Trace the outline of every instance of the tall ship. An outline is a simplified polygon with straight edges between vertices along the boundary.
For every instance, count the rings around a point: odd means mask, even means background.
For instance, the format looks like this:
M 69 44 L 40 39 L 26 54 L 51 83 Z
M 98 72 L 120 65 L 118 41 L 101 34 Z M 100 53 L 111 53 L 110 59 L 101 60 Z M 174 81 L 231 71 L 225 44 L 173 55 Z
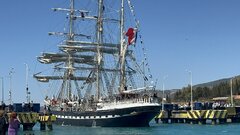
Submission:
M 58 52 L 43 52 L 37 59 L 41 64 L 51 65 L 51 69 L 46 71 L 45 70 L 34 74 L 34 78 L 48 86 L 48 94 L 44 100 L 45 105 L 45 109 L 49 111 L 58 118 L 56 123 L 61 125 L 84 126 L 117 127 L 138 127 L 149 126 L 149 122 L 159 113 L 160 107 L 157 96 L 152 92 L 155 88 L 147 59 L 146 51 L 142 37 L 139 22 L 136 18 L 133 5 L 130 0 L 70 0 L 68 8 L 53 8 L 53 11 L 60 11 L 66 15 L 66 21 L 63 30 L 58 32 L 49 32 L 49 35 L 54 35 L 58 36 L 62 39 L 57 46 Z

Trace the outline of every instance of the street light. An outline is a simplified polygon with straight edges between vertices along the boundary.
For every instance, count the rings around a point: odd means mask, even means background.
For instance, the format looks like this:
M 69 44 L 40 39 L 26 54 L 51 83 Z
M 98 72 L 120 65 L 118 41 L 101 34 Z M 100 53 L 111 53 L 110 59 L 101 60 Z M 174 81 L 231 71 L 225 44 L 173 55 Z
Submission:
M 164 83 L 165 79 L 169 76 L 164 76 L 163 79 L 163 90 L 162 103 L 162 111 L 164 111 L 164 94 L 165 96 L 164 91 L 165 87 Z
M 231 93 L 231 105 L 233 108 L 233 81 L 234 77 L 233 76 L 230 80 L 231 88 L 230 95 Z
M 30 94 L 28 86 L 28 75 L 29 69 L 28 64 L 24 63 L 26 67 L 26 95 L 27 103 L 30 103 Z
M 14 72 L 14 68 L 11 68 L 10 72 L 9 73 L 10 84 L 9 97 L 9 102 L 11 106 L 12 104 L 12 76 Z
M 191 93 L 191 111 L 193 111 L 193 97 L 192 84 L 192 72 L 188 70 L 185 70 L 189 73 L 190 77 L 190 81 Z
M 2 83 L 2 105 L 4 102 L 4 79 L 5 78 L 1 77 Z

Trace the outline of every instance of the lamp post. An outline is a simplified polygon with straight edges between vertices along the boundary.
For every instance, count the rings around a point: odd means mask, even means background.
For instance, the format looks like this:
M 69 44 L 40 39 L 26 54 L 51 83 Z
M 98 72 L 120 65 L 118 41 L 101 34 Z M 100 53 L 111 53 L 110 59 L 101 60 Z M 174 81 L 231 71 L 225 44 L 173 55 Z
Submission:
M 13 70 L 15 69 L 13 68 L 12 67 L 9 73 L 10 84 L 9 95 L 9 102 L 11 106 L 12 104 L 12 74 L 15 72 Z
M 165 85 L 164 86 L 165 79 L 169 76 L 164 76 L 163 79 L 163 90 L 162 103 L 162 111 L 164 111 L 164 99 L 165 95 L 164 97 L 165 93 L 164 95 Z
M 4 79 L 5 78 L 1 77 L 2 83 L 2 105 L 4 102 Z
M 29 69 L 28 64 L 24 63 L 26 67 L 26 97 L 27 103 L 30 103 L 30 94 L 28 86 L 28 75 Z
M 231 88 L 230 92 L 231 96 L 230 94 L 231 98 L 231 105 L 233 108 L 233 79 L 234 77 L 230 79 Z
M 191 111 L 193 111 L 193 97 L 192 84 L 192 72 L 188 70 L 185 70 L 189 73 L 190 77 L 190 84 L 191 98 Z

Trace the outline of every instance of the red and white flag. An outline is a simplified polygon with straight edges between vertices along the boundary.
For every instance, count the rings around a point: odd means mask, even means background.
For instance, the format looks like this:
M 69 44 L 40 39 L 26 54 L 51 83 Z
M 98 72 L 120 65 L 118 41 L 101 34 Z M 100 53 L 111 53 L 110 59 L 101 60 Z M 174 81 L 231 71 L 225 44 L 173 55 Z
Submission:
M 133 45 L 136 43 L 137 37 L 137 29 L 135 28 L 129 28 L 126 34 L 127 37 L 128 35 L 128 45 L 134 44 Z

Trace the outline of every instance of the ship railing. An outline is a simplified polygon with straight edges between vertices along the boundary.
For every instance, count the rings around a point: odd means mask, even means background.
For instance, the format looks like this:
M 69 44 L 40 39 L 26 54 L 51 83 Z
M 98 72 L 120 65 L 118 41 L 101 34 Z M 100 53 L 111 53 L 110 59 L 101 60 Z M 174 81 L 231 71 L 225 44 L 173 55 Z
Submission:
M 120 100 L 116 100 L 113 102 L 104 102 L 97 105 L 101 106 L 106 106 L 119 105 L 134 104 L 152 104 L 157 103 L 157 100 L 153 98 L 137 98 L 135 99 L 128 99 Z
M 115 100 L 115 104 L 119 104 L 134 103 L 154 103 L 155 101 L 155 99 L 151 98 L 137 98 L 135 99 L 127 99 L 116 101 Z
M 133 93 L 137 93 L 142 92 L 148 90 L 152 90 L 156 87 L 152 86 L 146 86 L 148 87 L 143 87 L 134 89 L 130 89 L 128 90 L 122 91 L 122 93 L 127 94 Z
M 159 104 L 158 102 L 154 102 L 154 99 L 152 98 L 145 98 L 147 99 L 137 98 L 139 99 L 124 100 L 112 102 L 99 103 L 97 107 L 97 110 L 105 110 L 110 109 L 121 108 L 130 107 L 145 106 L 150 106 L 148 105 L 154 106 L 158 106 Z
M 51 106 L 51 109 L 57 111 L 90 111 L 94 110 L 94 106 L 81 104 L 77 104 L 73 106 L 68 106 L 67 104 L 61 103 L 63 104 L 58 104 L 54 106 Z
M 139 106 L 143 105 L 156 104 L 158 103 L 156 98 L 152 97 L 143 97 L 139 98 L 132 98 L 120 99 L 116 99 L 112 102 L 106 101 L 101 102 L 94 105 L 95 104 L 80 104 L 77 102 L 72 102 L 75 104 L 59 103 L 51 106 L 52 111 L 53 110 L 62 111 L 86 111 L 95 110 L 97 106 L 97 108 L 111 108 L 111 106 L 130 106 L 135 105 L 133 106 L 141 105 Z

